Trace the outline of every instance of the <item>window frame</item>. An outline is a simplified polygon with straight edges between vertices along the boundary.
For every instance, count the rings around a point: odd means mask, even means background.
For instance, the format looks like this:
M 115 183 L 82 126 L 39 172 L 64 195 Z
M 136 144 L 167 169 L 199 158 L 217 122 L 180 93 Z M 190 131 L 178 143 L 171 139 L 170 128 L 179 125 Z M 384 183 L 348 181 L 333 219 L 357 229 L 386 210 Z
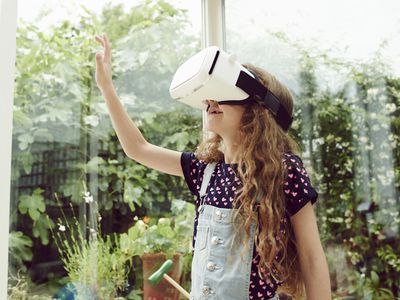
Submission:
M 16 53 L 16 36 L 18 0 L 0 0 L 0 35 L 2 39 L 0 50 L 0 84 L 0 99 L 3 99 L 0 114 L 0 119 L 3 120 L 0 130 L 0 139 L 5 147 L 0 148 L 0 183 L 0 198 L 5 200 L 4 206 L 0 211 L 0 236 L 7 237 L 5 242 L 1 243 L 0 250 L 0 292 L 0 299 L 7 299 L 8 271 L 8 252 L 10 200 L 11 161 L 12 157 L 12 133 L 13 103 Z M 214 45 L 224 50 L 226 46 L 225 25 L 225 0 L 202 0 L 201 36 L 202 42 L 202 48 Z M 207 136 L 206 123 L 207 113 L 203 110 L 203 133 Z
M 0 129 L 0 139 L 4 146 L 0 148 L 0 185 L 0 199 L 4 199 L 3 206 L 0 210 L 0 236 L 6 237 L 6 241 L 1 243 L 0 250 L 0 270 L 3 270 L 0 274 L 0 299 L 7 299 L 8 269 L 8 251 L 9 229 L 10 195 L 11 166 L 12 146 L 12 130 L 14 79 L 15 71 L 16 45 L 17 6 L 17 0 L 0 0 L 0 34 L 2 41 L 0 48 L 0 85 L 0 99 L 2 99 L 2 107 L 0 111 L 0 118 L 2 122 Z
M 225 51 L 226 47 L 225 10 L 225 0 L 202 0 L 201 10 L 201 32 L 202 44 L 201 48 L 203 49 L 210 46 L 217 46 Z M 202 126 L 203 138 L 207 138 L 211 133 L 207 130 L 207 112 L 203 110 L 202 115 Z

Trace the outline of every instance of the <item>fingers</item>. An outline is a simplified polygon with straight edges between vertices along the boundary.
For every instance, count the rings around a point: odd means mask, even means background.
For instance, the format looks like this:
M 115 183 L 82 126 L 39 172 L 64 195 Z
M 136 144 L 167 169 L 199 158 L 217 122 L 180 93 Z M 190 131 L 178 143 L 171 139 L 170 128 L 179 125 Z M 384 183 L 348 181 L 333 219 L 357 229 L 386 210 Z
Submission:
M 103 66 L 103 54 L 101 53 L 96 53 L 95 58 L 96 58 L 95 63 L 96 61 L 96 71 L 99 70 L 101 70 Z
M 103 56 L 103 54 L 99 52 L 97 54 L 96 52 L 95 58 L 96 56 L 96 60 L 101 61 L 101 60 Z
M 96 55 L 96 59 L 99 60 L 103 58 L 106 62 L 111 63 L 111 48 L 109 40 L 106 34 L 102 34 L 104 35 L 96 35 L 95 37 L 96 41 L 100 43 L 103 46 L 104 50 L 104 55 L 101 54 L 103 53 L 97 53 L 101 55 Z
M 97 35 L 95 37 L 96 41 L 97 41 L 102 44 L 103 48 L 105 46 L 105 42 L 103 38 L 101 36 Z
M 95 56 L 96 60 L 96 66 L 99 67 L 99 63 L 100 64 L 102 63 L 103 53 L 99 52 L 97 52 Z M 102 37 L 98 35 L 96 35 L 95 38 L 95 40 L 101 44 L 102 44 L 103 47 L 105 47 L 105 43 Z
M 111 48 L 109 40 L 106 34 L 103 35 L 103 36 L 105 48 L 105 57 L 107 61 L 111 62 Z

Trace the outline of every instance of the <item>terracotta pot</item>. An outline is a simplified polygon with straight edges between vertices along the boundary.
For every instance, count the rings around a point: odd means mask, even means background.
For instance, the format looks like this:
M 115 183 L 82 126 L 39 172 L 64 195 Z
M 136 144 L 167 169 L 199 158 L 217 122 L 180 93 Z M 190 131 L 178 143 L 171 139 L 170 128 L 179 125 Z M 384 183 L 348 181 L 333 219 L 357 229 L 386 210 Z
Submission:
M 154 254 L 145 254 L 141 257 L 143 264 L 143 284 L 144 300 L 179 300 L 179 291 L 173 286 L 163 277 L 158 284 L 154 286 L 150 285 L 148 281 L 148 277 L 158 270 L 161 265 L 166 261 L 166 257 L 164 253 L 156 253 Z M 175 254 L 172 259 L 173 263 L 173 267 L 167 274 L 172 278 L 179 284 L 182 270 L 180 259 L 181 255 L 179 254 Z

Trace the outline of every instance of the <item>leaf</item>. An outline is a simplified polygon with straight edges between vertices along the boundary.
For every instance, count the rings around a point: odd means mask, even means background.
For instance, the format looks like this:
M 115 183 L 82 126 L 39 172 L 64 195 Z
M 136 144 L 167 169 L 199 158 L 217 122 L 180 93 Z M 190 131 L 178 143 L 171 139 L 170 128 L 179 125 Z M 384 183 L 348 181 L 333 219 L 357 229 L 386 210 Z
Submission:
M 125 203 L 135 203 L 139 206 L 141 207 L 142 205 L 142 201 L 141 203 L 140 199 L 143 194 L 143 188 L 139 186 L 136 187 L 131 183 L 127 180 L 125 180 L 124 183 L 124 190 L 123 199 Z
M 19 203 L 18 207 L 20 212 L 24 214 L 28 213 L 32 220 L 35 221 L 39 218 L 40 214 L 45 211 L 45 207 L 44 198 L 41 194 L 45 191 L 42 189 L 39 188 L 35 189 L 32 195 L 21 195 L 19 199 Z
M 75 182 L 77 181 L 70 179 L 63 185 L 60 188 L 64 196 L 69 197 L 67 196 L 71 196 L 71 198 L 75 203 L 79 203 L 83 200 L 82 193 L 84 189 L 82 181 Z
M 89 115 L 84 117 L 84 123 L 88 125 L 92 125 L 90 126 L 95 127 L 99 125 L 99 117 L 96 115 Z
M 164 237 L 169 240 L 174 238 L 175 234 L 175 232 L 171 229 L 173 228 L 167 227 L 162 226 L 161 228 L 160 226 L 158 230 L 160 234 Z
M 162 11 L 166 13 L 170 16 L 172 16 L 176 14 L 177 12 L 177 10 L 170 4 L 164 1 L 159 1 L 159 4 L 162 9 Z
M 33 235 L 37 238 L 40 238 L 42 244 L 44 245 L 48 245 L 49 241 L 49 226 L 54 227 L 54 223 L 51 219 L 42 217 L 36 220 L 33 224 L 32 231 Z
M 20 150 L 26 150 L 30 144 L 32 144 L 34 140 L 33 135 L 29 133 L 25 133 L 18 136 L 19 146 Z
M 379 287 L 379 278 L 378 274 L 374 271 L 372 269 L 371 274 L 371 280 L 374 287 Z
M 177 150 L 182 151 L 186 148 L 189 143 L 190 140 L 189 135 L 190 137 L 189 133 L 184 131 L 185 132 L 178 132 L 164 139 L 163 143 L 161 144 L 164 146 L 168 146 L 171 144 L 177 145 L 176 146 Z
M 53 136 L 49 131 L 47 128 L 39 128 L 34 132 L 34 136 L 38 138 L 35 139 L 35 141 L 41 141 L 52 142 L 54 141 L 54 137 Z M 41 138 L 43 139 L 40 139 Z
M 128 237 L 133 241 L 137 239 L 142 236 L 143 232 L 139 227 L 139 226 L 135 225 L 137 226 L 132 226 L 128 231 Z M 137 222 L 136 224 L 138 224 Z
M 99 189 L 103 192 L 107 191 L 108 190 L 108 186 L 109 186 L 107 182 L 104 180 L 103 180 L 99 182 Z
M 143 291 L 139 290 L 141 289 L 136 289 L 134 290 L 133 290 L 125 297 L 129 300 L 139 300 L 143 299 Z
M 185 209 L 187 205 L 187 202 L 183 200 L 178 199 L 174 199 L 171 204 L 171 212 L 175 215 L 179 215 L 184 212 Z
M 13 122 L 15 127 L 18 128 L 22 127 L 23 128 L 31 128 L 33 125 L 32 119 L 23 111 L 21 107 L 14 106 L 13 115 Z
M 140 116 L 147 124 L 151 125 L 154 121 L 155 117 L 156 119 L 157 114 L 152 112 L 143 112 Z
M 104 209 L 107 211 L 111 210 L 113 206 L 113 201 L 111 200 L 107 200 L 104 206 Z
M 167 218 L 160 218 L 158 221 L 158 225 L 160 226 L 169 227 L 171 224 L 171 219 Z
M 17 159 L 22 163 L 24 170 L 26 174 L 30 174 L 32 169 L 32 166 L 34 162 L 34 158 L 31 152 L 21 152 L 17 154 Z
M 149 56 L 149 51 L 144 51 L 146 52 L 141 52 L 138 54 L 138 58 L 140 66 L 142 66 L 147 60 Z
M 19 265 L 22 265 L 23 260 L 24 261 L 31 261 L 33 256 L 32 250 L 31 249 L 33 245 L 33 243 L 31 239 L 20 231 L 12 231 L 9 235 L 9 250 L 10 256 L 11 256 L 16 260 Z
M 95 156 L 87 162 L 86 167 L 87 165 L 87 170 L 86 168 L 87 173 L 94 172 L 98 172 L 98 166 L 104 164 L 105 164 L 105 160 L 102 158 L 98 156 Z

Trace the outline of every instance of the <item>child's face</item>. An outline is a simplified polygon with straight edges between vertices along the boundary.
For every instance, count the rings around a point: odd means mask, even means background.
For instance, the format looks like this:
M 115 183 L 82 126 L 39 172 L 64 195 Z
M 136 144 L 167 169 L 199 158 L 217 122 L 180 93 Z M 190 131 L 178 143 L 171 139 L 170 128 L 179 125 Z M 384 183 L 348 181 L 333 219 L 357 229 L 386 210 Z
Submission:
M 236 135 L 239 131 L 239 127 L 240 121 L 245 110 L 245 105 L 233 105 L 227 104 L 219 105 L 217 101 L 211 100 L 207 100 L 207 103 L 210 105 L 208 109 L 207 118 L 207 129 L 216 133 L 222 136 L 222 137 Z M 213 111 L 221 112 L 219 113 L 210 113 Z

